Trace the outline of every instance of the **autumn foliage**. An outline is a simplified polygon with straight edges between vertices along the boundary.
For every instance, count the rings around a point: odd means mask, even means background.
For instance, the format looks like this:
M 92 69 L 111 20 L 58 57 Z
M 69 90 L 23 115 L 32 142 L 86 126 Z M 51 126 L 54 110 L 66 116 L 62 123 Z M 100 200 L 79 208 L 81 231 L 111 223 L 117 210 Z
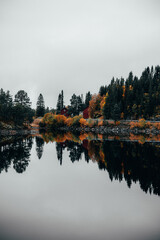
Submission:
M 74 116 L 72 119 L 71 117 L 67 118 L 66 116 L 62 115 L 56 115 L 52 113 L 47 113 L 43 118 L 40 124 L 41 127 L 45 127 L 49 129 L 59 127 L 65 127 L 63 126 L 72 127 L 83 127 L 88 126 L 88 123 L 86 119 L 85 119 L 81 116 Z
M 41 125 L 39 126 L 43 125 L 50 129 L 51 128 L 61 127 L 66 125 L 66 122 L 67 118 L 63 115 L 56 115 L 52 113 L 48 113 L 46 114 L 45 114 L 41 122 Z
M 89 117 L 92 118 L 96 118 L 101 116 L 102 115 L 101 108 L 101 102 L 103 98 L 103 97 L 99 95 L 101 94 L 96 95 L 98 94 L 94 94 L 92 97 L 92 98 L 89 103 Z
M 121 121 L 117 121 L 115 122 L 111 120 L 106 120 L 101 118 L 97 119 L 93 119 L 89 118 L 90 119 L 84 119 L 81 115 L 72 117 L 67 117 L 63 115 L 56 115 L 52 113 L 48 113 L 44 115 L 44 117 L 40 120 L 39 121 L 39 125 L 40 127 L 44 127 L 47 129 L 54 130 L 58 128 L 59 127 L 79 127 L 83 128 L 87 127 L 91 128 L 104 126 L 111 127 L 120 126 L 118 127 L 124 126 L 128 127 L 129 126 L 131 130 L 136 128 L 142 130 L 148 129 L 152 131 L 153 129 L 158 130 L 160 130 L 160 123 L 158 122 L 153 122 L 147 121 L 143 118 L 142 118 L 137 121 L 125 122 L 121 123 Z
M 160 124 L 158 121 L 157 123 L 155 122 L 146 121 L 143 117 L 142 119 L 140 119 L 137 121 L 131 121 L 129 125 L 130 125 L 130 129 L 138 128 L 141 129 L 155 129 L 160 130 Z
M 88 126 L 88 121 L 87 123 L 86 119 L 82 118 L 79 120 L 81 127 Z

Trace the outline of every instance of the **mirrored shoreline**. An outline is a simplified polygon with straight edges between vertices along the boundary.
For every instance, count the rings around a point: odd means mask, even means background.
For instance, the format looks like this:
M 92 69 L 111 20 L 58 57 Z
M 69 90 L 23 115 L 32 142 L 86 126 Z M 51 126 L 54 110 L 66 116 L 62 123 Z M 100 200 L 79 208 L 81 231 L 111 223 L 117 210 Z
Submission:
M 57 134 L 43 132 L 42 134 L 38 134 L 35 136 L 20 136 L 8 139 L 7 141 L 0 144 L 0 173 L 8 171 L 11 166 L 18 173 L 24 173 L 27 169 L 30 163 L 31 151 L 34 140 L 36 144 L 37 159 L 41 159 L 45 150 L 45 144 L 51 142 L 55 142 L 56 144 L 57 161 L 63 166 L 63 155 L 65 150 L 67 151 L 71 162 L 80 161 L 84 159 L 87 162 L 96 162 L 99 169 L 104 171 L 108 174 L 111 181 L 120 181 L 125 180 L 130 189 L 133 183 L 139 183 L 141 189 L 146 193 L 151 194 L 160 195 L 160 177 L 159 173 L 160 169 L 160 143 L 157 136 L 147 139 L 143 136 L 130 136 L 130 138 L 122 138 L 115 136 L 96 135 L 92 133 L 82 133 L 77 135 L 70 132 Z

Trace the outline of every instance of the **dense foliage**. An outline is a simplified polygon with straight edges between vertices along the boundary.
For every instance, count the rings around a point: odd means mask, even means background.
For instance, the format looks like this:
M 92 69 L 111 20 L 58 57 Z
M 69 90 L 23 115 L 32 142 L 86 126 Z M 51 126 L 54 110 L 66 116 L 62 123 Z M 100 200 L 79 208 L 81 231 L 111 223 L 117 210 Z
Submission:
M 102 86 L 99 91 L 100 96 L 105 97 L 105 103 L 103 109 L 103 114 L 104 118 L 109 119 L 109 118 L 116 119 L 124 118 L 125 119 L 137 119 L 141 117 L 148 119 L 153 117 L 158 118 L 160 114 L 160 66 L 156 66 L 155 68 L 151 67 L 151 68 L 147 67 L 142 73 L 140 78 L 133 76 L 132 72 L 130 72 L 128 77 L 124 82 L 124 78 L 118 79 L 113 79 L 109 85 L 104 87 Z
M 15 96 L 14 101 L 9 91 L 6 92 L 2 89 L 0 89 L 0 121 L 8 122 L 12 122 L 16 125 L 21 125 L 24 123 L 31 122 L 33 119 L 34 114 L 35 116 L 35 112 L 31 107 L 30 108 L 31 104 L 30 100 L 26 92 L 23 90 L 18 91 L 16 95 Z
M 77 95 L 74 93 L 71 97 L 70 101 L 70 105 L 67 106 L 68 114 L 68 115 L 72 117 L 80 114 L 84 111 L 83 110 L 89 106 L 89 103 L 92 97 L 90 91 L 86 93 L 85 100 L 83 99 L 83 95 Z M 56 114 L 61 114 L 62 109 L 65 107 L 64 104 L 64 96 L 63 89 L 60 94 L 59 93 L 57 103 L 56 110 Z
M 90 118 L 93 119 L 101 118 L 106 119 L 112 119 L 116 121 L 122 119 L 136 120 L 142 118 L 153 120 L 159 120 L 160 118 L 160 66 L 148 68 L 148 67 L 144 70 L 139 78 L 135 76 L 130 72 L 126 80 L 122 78 L 112 79 L 109 85 L 101 86 L 98 94 L 91 95 L 90 91 L 86 93 L 85 99 L 83 99 L 83 95 L 79 95 L 73 94 L 71 97 L 69 106 L 64 107 L 64 94 L 62 90 L 58 97 L 56 109 L 53 109 L 45 108 L 44 99 L 42 94 L 38 96 L 36 111 L 32 109 L 30 99 L 24 90 L 19 90 L 13 99 L 9 91 L 5 92 L 2 88 L 0 91 L 0 122 L 12 122 L 16 125 L 20 125 L 31 122 L 34 116 L 39 117 L 43 117 L 45 113 L 54 113 L 47 116 L 53 120 L 52 125 L 56 124 L 57 126 L 68 125 L 82 125 L 79 121 L 78 115 L 82 116 L 84 110 L 87 110 Z M 61 117 L 61 115 L 65 115 L 68 119 Z M 63 111 L 65 108 L 66 114 Z M 58 118 L 55 114 L 59 115 Z M 51 120 L 49 120 L 50 125 Z
M 72 117 L 81 114 L 84 109 L 88 107 L 89 117 L 94 119 L 102 116 L 105 119 L 112 119 L 116 121 L 120 119 L 137 119 L 141 118 L 150 119 L 156 119 L 160 118 L 160 94 L 159 96 L 160 88 L 160 66 L 156 66 L 155 68 L 151 67 L 152 68 L 147 67 L 142 73 L 140 77 L 133 76 L 133 72 L 130 72 L 126 80 L 124 78 L 116 79 L 112 79 L 109 85 L 101 86 L 98 94 L 91 95 L 91 92 L 86 93 L 85 100 L 83 100 L 83 97 L 79 95 L 73 94 L 70 100 L 70 104 L 68 107 L 68 114 Z M 58 98 L 57 107 L 57 114 L 60 114 L 63 107 L 63 90 Z
M 12 142 L 7 144 L 6 147 L 4 144 L 3 148 L 0 144 L 0 174 L 3 170 L 7 172 L 11 166 L 11 164 L 17 173 L 22 173 L 25 171 L 29 164 L 30 160 L 30 152 L 32 148 L 33 141 L 32 137 L 27 137 L 29 138 L 19 138 Z

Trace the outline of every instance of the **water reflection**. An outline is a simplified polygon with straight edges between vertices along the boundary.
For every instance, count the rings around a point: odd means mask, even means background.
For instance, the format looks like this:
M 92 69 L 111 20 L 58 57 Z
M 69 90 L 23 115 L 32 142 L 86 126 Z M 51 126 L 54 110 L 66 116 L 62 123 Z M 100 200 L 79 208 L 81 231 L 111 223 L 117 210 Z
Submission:
M 29 163 L 30 156 L 30 152 L 32 148 L 33 141 L 32 137 L 28 137 L 30 138 L 22 139 L 18 139 L 12 143 L 8 143 L 7 145 L 2 145 L 0 149 L 0 172 L 5 171 L 7 172 L 9 167 L 13 164 L 13 167 L 17 173 L 23 173 L 26 169 Z
M 43 151 L 44 141 L 42 137 L 37 136 L 35 137 L 36 141 L 36 150 L 38 158 L 41 159 L 42 155 L 43 155 Z
M 83 155 L 86 162 L 92 161 L 97 163 L 99 169 L 108 172 L 111 181 L 116 180 L 120 181 L 125 180 L 129 188 L 130 188 L 133 182 L 139 182 L 141 189 L 145 192 L 160 195 L 160 177 L 159 173 L 160 169 L 160 143 L 147 143 L 141 144 L 138 142 L 123 141 L 117 140 L 111 141 L 107 140 L 103 140 L 103 136 L 90 136 L 85 134 L 77 135 L 70 133 L 54 135 L 51 133 L 43 133 L 43 134 L 35 137 L 37 157 L 41 160 L 44 148 L 44 143 L 56 141 L 56 146 L 57 158 L 61 165 L 63 165 L 63 154 L 64 150 L 68 150 L 69 157 L 72 163 L 81 160 Z M 17 173 L 23 173 L 26 169 L 29 163 L 33 141 L 33 137 L 28 137 L 24 139 L 19 139 L 9 144 L 1 145 L 0 154 L 0 172 L 5 171 L 7 172 L 11 164 Z

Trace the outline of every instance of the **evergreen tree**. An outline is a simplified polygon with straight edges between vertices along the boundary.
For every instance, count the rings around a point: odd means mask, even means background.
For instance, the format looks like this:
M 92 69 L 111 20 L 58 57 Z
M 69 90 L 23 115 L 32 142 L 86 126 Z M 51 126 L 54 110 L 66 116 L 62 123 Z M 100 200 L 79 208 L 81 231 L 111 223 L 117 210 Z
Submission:
M 105 95 L 107 91 L 107 87 L 105 86 L 101 86 L 99 92 L 100 95 L 103 96 Z
M 83 111 L 84 107 L 83 100 L 82 102 L 82 97 L 80 96 L 76 96 L 76 94 L 73 94 L 70 100 L 70 103 L 72 104 L 70 104 L 68 113 L 73 116 L 78 115 L 79 115 L 80 112 Z
M 12 118 L 13 103 L 12 98 L 9 92 L 9 91 L 6 92 L 6 94 L 2 88 L 0 90 L 0 119 L 5 121 L 13 119 Z
M 36 116 L 38 117 L 42 116 L 40 117 L 43 117 L 45 113 L 45 108 L 44 99 L 42 94 L 40 94 L 37 101 Z
M 91 100 L 92 96 L 90 92 L 90 91 L 86 93 L 85 102 L 85 107 L 86 109 L 89 105 L 89 101 Z
M 33 109 L 30 108 L 31 104 L 30 99 L 27 94 L 24 90 L 19 90 L 15 96 L 13 112 L 13 118 L 16 124 L 23 124 L 25 122 L 31 122 L 33 117 L 35 113 Z
M 77 109 L 78 115 L 83 109 L 83 104 L 81 96 L 77 96 Z
M 119 108 L 118 104 L 115 104 L 112 110 L 111 115 L 113 119 L 113 120 L 118 121 L 116 120 L 120 119 L 120 106 Z
M 73 116 L 78 115 L 78 105 L 77 96 L 74 94 L 73 94 L 70 100 L 70 104 L 71 102 L 69 109 L 69 114 L 72 114 Z
M 31 105 L 30 99 L 29 98 L 27 94 L 24 90 L 20 90 L 20 92 L 19 90 L 15 96 L 15 100 L 13 101 L 17 104 L 21 104 L 19 105 L 26 107 L 30 107 Z
M 104 104 L 103 112 L 102 113 L 105 119 L 109 119 L 110 117 L 110 106 L 109 99 L 106 99 L 105 106 Z
M 61 114 L 60 113 L 64 106 L 64 99 L 63 94 L 63 90 L 62 90 L 58 97 L 57 105 L 56 110 L 57 114 Z

